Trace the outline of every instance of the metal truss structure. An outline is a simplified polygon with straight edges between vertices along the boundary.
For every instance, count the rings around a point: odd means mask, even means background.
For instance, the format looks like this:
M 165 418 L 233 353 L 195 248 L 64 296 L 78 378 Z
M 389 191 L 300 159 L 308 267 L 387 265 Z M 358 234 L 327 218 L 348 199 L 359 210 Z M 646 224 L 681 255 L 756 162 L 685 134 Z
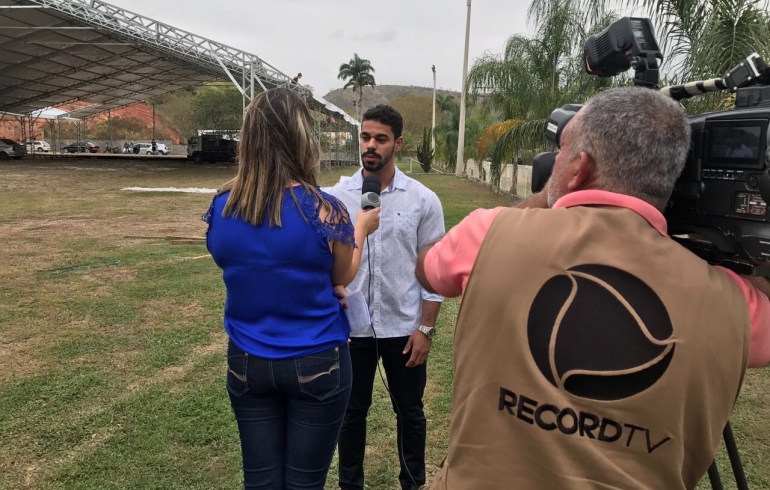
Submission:
M 87 103 L 62 116 L 69 118 L 83 119 L 216 80 L 230 80 L 242 95 L 244 108 L 254 95 L 273 87 L 288 87 L 300 94 L 314 112 L 351 130 L 359 124 L 347 114 L 320 98 L 259 57 L 98 0 L 0 0 L 0 114 L 9 114 L 20 120 L 23 139 L 35 113 L 42 109 L 76 103 Z

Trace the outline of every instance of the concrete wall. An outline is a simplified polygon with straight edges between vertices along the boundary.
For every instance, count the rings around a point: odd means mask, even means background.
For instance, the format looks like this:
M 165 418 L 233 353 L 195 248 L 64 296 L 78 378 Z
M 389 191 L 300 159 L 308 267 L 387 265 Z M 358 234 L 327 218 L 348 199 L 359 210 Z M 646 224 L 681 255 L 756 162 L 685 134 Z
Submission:
M 532 167 L 525 165 L 518 165 L 518 172 L 517 181 L 514 185 L 514 164 L 506 164 L 503 169 L 500 180 L 499 188 L 501 192 L 514 193 L 521 197 L 525 197 L 531 194 L 531 173 Z M 476 181 L 485 185 L 489 186 L 491 181 L 490 161 L 478 162 L 471 159 L 466 162 L 466 174 L 469 180 Z

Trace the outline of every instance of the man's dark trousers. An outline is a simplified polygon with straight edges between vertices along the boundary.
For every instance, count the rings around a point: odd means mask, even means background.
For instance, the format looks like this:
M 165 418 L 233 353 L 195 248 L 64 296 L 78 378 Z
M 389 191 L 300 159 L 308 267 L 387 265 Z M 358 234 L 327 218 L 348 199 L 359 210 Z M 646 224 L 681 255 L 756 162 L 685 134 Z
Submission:
M 427 364 L 409 368 L 405 366 L 412 353 L 402 354 L 410 337 L 390 338 L 351 338 L 350 351 L 353 374 L 352 389 L 339 440 L 339 488 L 346 490 L 364 490 L 363 466 L 366 441 L 366 419 L 372 399 L 373 385 L 377 368 L 378 354 L 382 361 L 394 408 L 397 418 L 397 443 L 401 469 L 399 479 L 402 489 L 409 490 L 418 488 L 425 483 L 425 457 L 426 423 L 422 400 L 426 383 Z

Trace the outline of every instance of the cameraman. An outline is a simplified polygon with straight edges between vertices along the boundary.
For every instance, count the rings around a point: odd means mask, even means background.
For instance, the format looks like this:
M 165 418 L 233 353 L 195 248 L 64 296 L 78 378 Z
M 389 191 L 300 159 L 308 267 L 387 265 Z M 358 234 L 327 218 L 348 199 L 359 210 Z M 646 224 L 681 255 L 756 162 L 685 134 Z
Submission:
M 714 458 L 747 369 L 770 363 L 770 289 L 764 278 L 746 278 L 708 264 L 668 237 L 662 212 L 686 161 L 691 131 L 683 108 L 676 102 L 650 89 L 626 88 L 606 91 L 592 98 L 563 130 L 561 149 L 546 189 L 520 205 L 531 209 L 476 210 L 431 248 L 421 251 L 416 273 L 424 288 L 450 298 L 465 293 L 455 332 L 455 374 L 448 456 L 433 488 L 454 490 L 474 488 L 581 489 L 694 489 Z

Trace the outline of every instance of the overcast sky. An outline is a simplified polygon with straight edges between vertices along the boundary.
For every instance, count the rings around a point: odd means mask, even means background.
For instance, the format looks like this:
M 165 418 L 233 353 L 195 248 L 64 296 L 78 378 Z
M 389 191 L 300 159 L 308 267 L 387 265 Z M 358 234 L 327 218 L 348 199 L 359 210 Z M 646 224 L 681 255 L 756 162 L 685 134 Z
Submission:
M 375 2 L 347 0 L 109 0 L 109 2 L 137 13 L 257 55 L 289 76 L 303 72 L 302 84 L 311 85 L 321 97 L 332 89 L 341 87 L 343 83 L 336 78 L 339 66 L 352 58 L 354 52 L 373 63 L 377 84 L 432 86 L 431 64 L 437 67 L 437 87 L 460 91 L 467 2 L 463 0 L 390 0 Z M 486 51 L 500 54 L 510 34 L 529 32 L 526 20 L 526 9 L 530 0 L 474 0 L 472 8 L 469 65 Z

